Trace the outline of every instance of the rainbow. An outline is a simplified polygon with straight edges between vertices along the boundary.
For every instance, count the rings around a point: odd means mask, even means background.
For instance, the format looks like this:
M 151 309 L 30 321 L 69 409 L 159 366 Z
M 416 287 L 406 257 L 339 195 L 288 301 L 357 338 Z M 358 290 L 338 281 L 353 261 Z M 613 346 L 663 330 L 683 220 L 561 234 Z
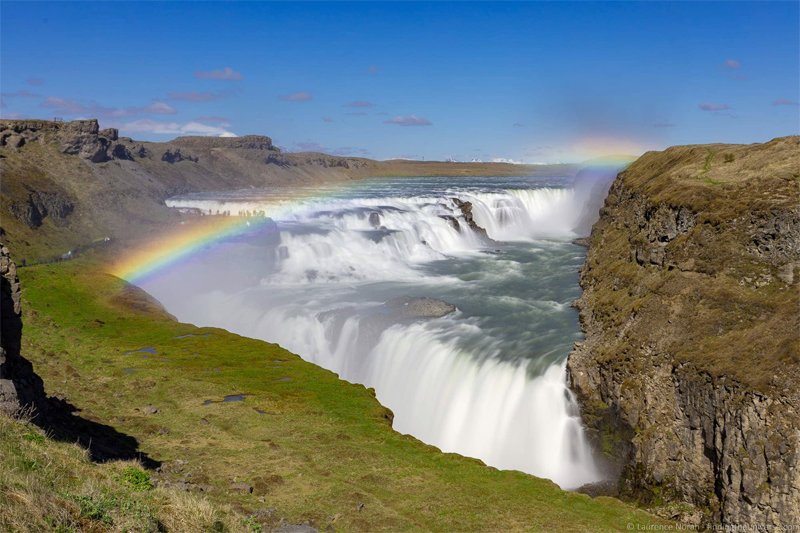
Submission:
M 248 212 L 239 210 L 236 215 L 213 215 L 196 217 L 183 221 L 175 228 L 151 239 L 131 251 L 126 249 L 124 256 L 111 264 L 108 270 L 111 274 L 137 285 L 147 282 L 168 268 L 182 264 L 207 251 L 212 246 L 238 238 L 279 231 L 273 219 L 277 219 L 293 210 L 303 201 L 338 195 L 343 189 L 358 186 L 354 183 L 331 185 L 321 188 L 297 188 L 290 194 L 277 198 L 252 200 L 258 216 L 240 216 Z M 631 160 L 615 157 L 607 157 L 591 166 L 623 166 Z
M 110 273 L 134 284 L 140 284 L 150 279 L 165 269 L 185 262 L 205 251 L 211 246 L 234 239 L 259 233 L 277 231 L 274 223 L 270 218 L 261 217 L 208 216 L 185 222 L 178 228 L 154 239 L 141 249 L 126 253 L 125 257 L 111 266 Z
M 116 260 L 108 269 L 109 273 L 137 285 L 144 283 L 171 267 L 186 263 L 215 245 L 238 238 L 278 231 L 274 219 L 279 219 L 293 210 L 304 201 L 336 195 L 342 190 L 357 185 L 349 183 L 327 185 L 320 187 L 298 187 L 290 191 L 284 191 L 270 198 L 261 198 L 253 201 L 257 206 L 258 216 L 247 216 L 223 214 L 212 215 L 210 211 L 205 216 L 193 217 L 181 222 L 178 226 L 139 245 L 132 251 L 126 249 L 125 256 Z

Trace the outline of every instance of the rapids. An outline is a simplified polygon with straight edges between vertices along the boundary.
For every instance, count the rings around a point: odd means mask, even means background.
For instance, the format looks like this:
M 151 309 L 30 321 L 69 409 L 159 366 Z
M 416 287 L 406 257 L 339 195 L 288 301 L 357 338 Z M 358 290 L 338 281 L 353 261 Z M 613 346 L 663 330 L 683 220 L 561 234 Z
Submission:
M 207 248 L 201 255 L 146 282 L 143 286 L 182 321 L 225 328 L 233 332 L 278 343 L 307 360 L 338 373 L 343 379 L 375 388 L 378 400 L 394 412 L 394 428 L 447 451 L 475 457 L 497 468 L 519 470 L 550 479 L 568 489 L 603 478 L 583 431 L 576 401 L 566 385 L 565 361 L 573 343 L 582 337 L 576 313 L 569 305 L 579 296 L 578 275 L 585 251 L 571 241 L 587 232 L 605 193 L 609 175 L 594 174 L 573 178 L 414 178 L 369 180 L 344 189 L 245 191 L 189 195 L 168 200 L 170 207 L 209 214 L 270 216 L 275 222 L 268 230 Z M 421 318 L 404 315 L 385 302 L 408 297 L 430 297 L 454 304 L 458 310 L 440 318 Z M 489 239 L 472 230 L 453 198 L 471 203 L 473 220 L 487 231 Z

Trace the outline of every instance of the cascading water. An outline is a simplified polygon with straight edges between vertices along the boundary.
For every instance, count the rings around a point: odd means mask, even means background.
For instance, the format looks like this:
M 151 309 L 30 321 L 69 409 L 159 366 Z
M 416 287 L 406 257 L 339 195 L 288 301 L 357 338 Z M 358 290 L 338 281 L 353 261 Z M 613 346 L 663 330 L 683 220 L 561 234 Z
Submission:
M 221 244 L 209 250 L 199 259 L 149 281 L 145 287 L 181 320 L 218 327 L 280 344 L 308 360 L 338 373 L 344 379 L 374 387 L 379 401 L 394 411 L 394 428 L 448 451 L 478 458 L 495 467 L 519 470 L 550 479 L 568 489 L 601 479 L 585 438 L 575 401 L 565 383 L 565 358 L 581 331 L 570 302 L 578 297 L 577 273 L 585 253 L 572 242 L 586 218 L 587 196 L 569 180 L 431 178 L 373 180 L 346 191 L 317 191 L 317 198 L 299 201 L 272 191 L 195 195 L 169 200 L 170 206 L 208 213 L 248 214 L 266 212 L 275 220 L 277 231 Z M 445 316 L 408 313 L 402 303 L 413 297 L 428 297 L 454 304 L 458 310 Z M 470 203 L 474 222 L 487 230 L 488 239 L 470 226 L 465 212 L 452 199 Z

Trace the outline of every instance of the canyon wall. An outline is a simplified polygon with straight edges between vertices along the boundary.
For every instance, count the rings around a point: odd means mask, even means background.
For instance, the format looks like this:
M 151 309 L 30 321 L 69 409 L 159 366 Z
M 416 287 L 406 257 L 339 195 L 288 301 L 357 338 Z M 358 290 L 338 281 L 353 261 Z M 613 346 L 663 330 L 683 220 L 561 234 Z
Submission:
M 712 145 L 675 147 L 645 154 L 616 178 L 589 239 L 588 257 L 580 276 L 584 292 L 577 305 L 587 339 L 577 344 L 568 361 L 569 378 L 595 442 L 618 475 L 620 495 L 638 501 L 670 517 L 711 527 L 720 525 L 777 528 L 800 523 L 800 357 L 798 348 L 799 324 L 800 211 L 798 196 L 800 177 L 800 137 L 787 137 L 756 145 Z

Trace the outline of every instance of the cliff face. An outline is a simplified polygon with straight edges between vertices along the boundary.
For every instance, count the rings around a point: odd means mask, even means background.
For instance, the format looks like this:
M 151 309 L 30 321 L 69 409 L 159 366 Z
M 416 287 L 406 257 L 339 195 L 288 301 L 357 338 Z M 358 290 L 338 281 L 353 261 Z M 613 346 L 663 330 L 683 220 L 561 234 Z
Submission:
M 710 525 L 777 527 L 800 523 L 800 384 L 798 269 L 800 265 L 800 209 L 797 196 L 800 179 L 800 137 L 791 137 L 751 146 L 716 145 L 679 147 L 644 155 L 616 178 L 590 236 L 587 260 L 580 276 L 584 292 L 578 303 L 586 338 L 571 354 L 568 363 L 569 379 L 600 448 L 619 470 L 621 495 L 642 501 L 673 516 Z
M 44 397 L 41 379 L 34 374 L 31 363 L 21 356 L 22 317 L 20 298 L 20 286 L 15 264 L 12 260 L 8 249 L 0 242 L 0 413 L 14 415 L 24 406 L 32 405 L 36 400 Z

